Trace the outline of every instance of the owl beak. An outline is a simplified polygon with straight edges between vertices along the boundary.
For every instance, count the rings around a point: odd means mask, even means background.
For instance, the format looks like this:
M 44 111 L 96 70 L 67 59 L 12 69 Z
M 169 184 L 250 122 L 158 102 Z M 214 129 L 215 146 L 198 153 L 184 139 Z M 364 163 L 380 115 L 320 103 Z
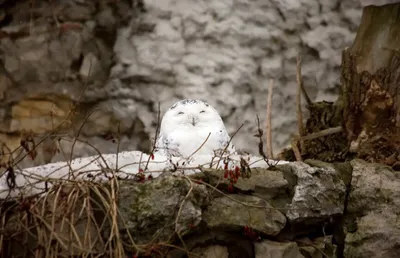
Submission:
M 192 117 L 192 123 L 191 123 L 194 127 L 196 125 L 196 121 L 194 117 Z

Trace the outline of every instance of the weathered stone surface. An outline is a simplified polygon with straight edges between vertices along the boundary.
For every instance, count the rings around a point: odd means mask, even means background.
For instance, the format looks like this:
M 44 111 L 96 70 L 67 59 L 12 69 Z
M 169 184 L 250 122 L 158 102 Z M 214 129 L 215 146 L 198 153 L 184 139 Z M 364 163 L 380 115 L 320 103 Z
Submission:
M 96 150 L 87 144 L 76 144 L 75 152 L 71 155 L 68 151 L 43 159 L 38 156 L 34 161 L 27 159 L 17 165 L 24 167 L 38 165 L 53 161 L 65 160 L 65 157 L 87 156 L 96 152 L 116 152 L 116 147 L 112 144 L 112 148 L 106 144 L 104 138 L 108 138 L 117 132 L 121 134 L 120 150 L 149 149 L 150 129 L 154 120 L 153 114 L 135 99 L 124 97 L 110 101 L 108 96 L 97 94 L 94 101 L 91 93 L 96 92 L 97 87 L 101 88 L 108 79 L 111 65 L 117 24 L 130 19 L 134 11 L 133 6 L 124 1 L 112 2 L 83 1 L 35 2 L 20 0 L 0 6 L 9 17 L 0 24 L 0 96 L 3 100 L 0 106 L 0 130 L 4 135 L 2 142 L 11 151 L 21 147 L 15 144 L 14 138 L 21 136 L 27 132 L 31 133 L 37 143 L 63 121 L 62 131 L 58 130 L 54 132 L 64 140 L 72 140 L 78 132 L 81 139 L 90 143 Z M 34 15 L 26 16 L 26 12 L 21 10 L 34 10 Z M 20 155 L 19 151 L 15 151 L 14 160 Z M 79 130 L 83 123 L 89 125 Z M 41 145 L 36 151 L 41 152 Z
M 277 235 L 283 228 L 286 222 L 286 218 L 282 213 L 278 211 L 266 201 L 257 197 L 233 194 L 228 197 L 222 197 L 214 199 L 207 208 L 203 215 L 203 219 L 209 227 L 225 227 L 236 229 L 246 226 L 268 235 Z M 231 200 L 232 198 L 238 201 Z
M 298 247 L 296 243 L 292 242 L 284 242 L 286 243 L 277 242 L 266 240 L 263 241 L 258 243 L 254 243 L 255 249 L 255 257 L 258 258 L 304 258 L 304 257 L 300 252 Z
M 351 213 L 358 213 L 362 215 L 367 214 L 372 211 L 382 210 L 388 207 L 395 208 L 393 209 L 400 208 L 400 176 L 399 172 L 393 171 L 390 167 L 382 165 L 370 163 L 360 160 L 354 160 L 350 162 L 353 167 L 352 182 L 351 180 L 352 189 L 349 197 L 348 210 Z
M 285 207 L 291 200 L 293 196 L 294 182 L 288 182 L 282 171 L 257 168 L 251 168 L 251 177 L 239 177 L 237 181 L 233 186 L 241 191 L 250 191 L 256 196 L 265 200 L 266 200 L 276 207 Z M 229 178 L 224 178 L 225 170 L 205 170 L 204 172 L 211 185 L 229 185 Z
M 221 253 L 224 248 L 228 253 L 229 257 L 254 257 L 254 243 L 253 245 L 254 238 L 250 238 L 244 234 L 242 230 L 233 233 L 233 231 L 225 230 L 224 228 L 220 229 L 214 229 L 199 227 L 195 234 L 191 234 L 184 238 L 185 245 L 187 249 L 193 252 L 203 251 L 209 249 L 207 248 L 211 243 L 212 251 L 217 244 L 217 251 Z M 175 258 L 182 258 L 187 257 L 187 253 L 183 250 L 179 249 L 174 249 L 176 250 L 172 250 L 168 253 L 168 257 Z
M 349 197 L 348 206 L 349 216 L 355 217 L 355 223 L 354 227 L 348 226 L 347 230 L 351 232 L 346 233 L 345 257 L 397 257 L 399 253 L 400 243 L 400 223 L 399 219 L 400 213 L 400 174 L 389 167 L 377 164 L 373 164 L 358 160 L 353 160 L 351 163 L 353 167 L 352 190 Z
M 121 218 L 119 224 L 121 230 L 128 230 L 134 239 L 140 243 L 147 243 L 155 238 L 158 241 L 168 241 L 176 232 L 183 236 L 188 233 L 199 224 L 202 218 L 202 209 L 209 201 L 208 191 L 204 185 L 190 183 L 186 178 L 167 175 L 142 184 L 133 182 L 120 183 L 120 193 L 118 201 Z M 124 236 L 128 239 L 128 235 Z
M 197 248 L 193 250 L 193 252 L 201 257 L 206 258 L 228 258 L 229 256 L 228 250 L 227 247 L 216 245 L 212 246 L 209 246 L 205 248 Z
M 307 239 L 309 238 L 298 239 L 297 241 L 299 248 L 300 251 L 303 256 L 307 258 L 316 258 L 335 257 L 339 257 L 336 252 L 337 248 L 337 246 L 333 244 L 332 240 L 332 236 L 326 236 L 322 237 L 319 237 L 315 239 Z
M 278 170 L 272 170 L 257 168 L 253 168 L 251 171 L 251 176 L 247 178 L 239 177 L 237 182 L 234 186 L 239 189 L 245 191 L 257 191 L 258 195 L 265 191 L 265 195 L 270 196 L 274 194 L 274 189 L 279 188 L 284 188 L 289 185 L 282 172 Z M 226 183 L 230 180 L 225 178 L 224 177 L 225 170 L 205 170 L 205 174 L 209 179 L 211 184 L 218 183 Z
M 279 165 L 274 169 L 251 169 L 251 174 L 250 178 L 245 178 L 239 177 L 238 181 L 232 186 L 239 191 L 249 192 L 253 195 L 267 201 L 275 207 L 282 211 L 290 222 L 291 227 L 296 227 L 296 231 L 313 232 L 317 231 L 322 233 L 325 229 L 318 227 L 325 224 L 327 225 L 331 224 L 343 214 L 346 191 L 346 184 L 348 170 L 341 171 L 332 166 L 311 166 L 305 163 L 299 162 L 295 162 L 286 164 Z M 205 175 L 211 184 L 225 189 L 229 182 L 229 178 L 224 178 L 225 170 L 206 170 Z
M 55 130 L 60 126 L 65 128 L 68 124 L 68 113 L 72 105 L 71 100 L 58 96 L 50 98 L 43 98 L 38 97 L 33 99 L 29 99 L 23 100 L 11 107 L 11 113 L 12 119 L 10 125 L 9 131 L 15 133 L 15 132 L 30 131 L 41 134 Z
M 399 213 L 391 209 L 381 211 L 371 212 L 364 216 L 356 219 L 357 229 L 355 232 L 348 232 L 345 241 L 345 257 L 397 257 L 399 253 L 400 243 L 400 230 Z
M 339 172 L 332 168 L 326 168 L 312 167 L 304 163 L 294 162 L 278 166 L 278 169 L 287 174 L 291 174 L 296 183 L 294 190 L 294 195 L 287 212 L 286 215 L 291 224 L 301 224 L 305 223 L 309 225 L 318 224 L 331 217 L 337 215 L 342 215 L 344 207 L 344 203 L 346 190 L 345 184 L 342 180 Z

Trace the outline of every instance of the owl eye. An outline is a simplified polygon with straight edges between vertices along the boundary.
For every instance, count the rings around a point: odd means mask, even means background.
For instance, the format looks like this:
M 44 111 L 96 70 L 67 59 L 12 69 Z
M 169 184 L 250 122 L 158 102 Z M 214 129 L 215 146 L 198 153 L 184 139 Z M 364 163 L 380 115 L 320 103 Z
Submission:
M 205 113 L 205 110 L 201 110 L 200 113 Z
M 178 115 L 180 115 L 184 114 L 184 112 L 179 112 Z

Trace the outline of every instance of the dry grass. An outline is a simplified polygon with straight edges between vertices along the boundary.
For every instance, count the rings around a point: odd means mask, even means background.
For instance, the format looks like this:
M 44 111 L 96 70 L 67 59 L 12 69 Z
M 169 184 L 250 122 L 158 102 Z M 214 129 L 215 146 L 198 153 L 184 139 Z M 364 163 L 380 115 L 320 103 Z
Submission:
M 47 194 L 36 197 L 26 197 L 7 203 L 3 203 L 1 213 L 2 231 L 0 246 L 2 257 L 62 257 L 79 255 L 80 256 L 123 257 L 125 254 L 116 225 L 118 214 L 115 209 L 117 205 L 115 196 L 116 190 L 115 188 L 89 182 L 65 181 L 49 189 Z M 108 211 L 106 216 L 100 218 L 99 213 L 104 207 Z M 112 229 L 107 237 L 103 235 L 109 225 Z M 109 185 L 116 186 L 116 181 L 112 180 Z M 135 242 L 127 243 L 135 248 Z

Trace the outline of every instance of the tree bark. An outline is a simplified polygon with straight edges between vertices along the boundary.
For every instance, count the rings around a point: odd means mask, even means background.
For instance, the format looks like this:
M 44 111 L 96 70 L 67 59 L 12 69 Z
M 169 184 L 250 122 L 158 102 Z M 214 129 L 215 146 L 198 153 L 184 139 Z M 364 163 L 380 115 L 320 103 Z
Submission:
M 350 150 L 359 157 L 371 161 L 378 162 L 393 166 L 400 163 L 400 33 L 400 3 L 381 6 L 368 6 L 364 8 L 360 26 L 352 46 L 344 50 L 342 62 L 342 84 L 339 102 L 343 108 L 343 127 L 350 145 Z

